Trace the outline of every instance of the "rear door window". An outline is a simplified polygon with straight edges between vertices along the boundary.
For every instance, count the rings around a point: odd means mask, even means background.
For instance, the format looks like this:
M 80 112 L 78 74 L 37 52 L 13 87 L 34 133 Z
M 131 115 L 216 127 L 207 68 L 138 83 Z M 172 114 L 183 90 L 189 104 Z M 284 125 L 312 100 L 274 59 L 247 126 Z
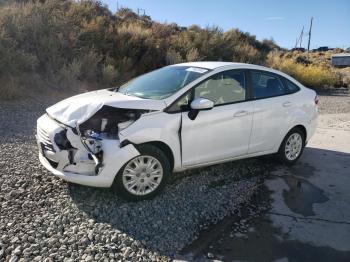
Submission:
M 287 91 L 287 93 L 292 94 L 290 93 L 294 93 L 300 90 L 300 88 L 295 84 L 289 80 L 285 78 L 284 77 L 284 81 Z
M 283 84 L 278 76 L 272 73 L 260 71 L 251 71 L 251 75 L 253 94 L 254 98 L 257 99 L 272 97 L 283 95 L 287 93 L 283 85 Z

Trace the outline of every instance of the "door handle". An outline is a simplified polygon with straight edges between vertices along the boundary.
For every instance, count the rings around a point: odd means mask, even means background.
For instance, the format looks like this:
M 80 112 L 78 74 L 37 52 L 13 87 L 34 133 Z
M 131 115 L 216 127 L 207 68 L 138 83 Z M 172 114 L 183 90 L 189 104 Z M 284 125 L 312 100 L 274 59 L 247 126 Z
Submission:
M 287 101 L 282 104 L 284 108 L 285 107 L 289 107 L 293 104 L 289 101 Z
M 249 114 L 249 112 L 247 111 L 241 110 L 243 111 L 239 111 L 234 114 L 234 117 L 240 117 L 245 116 Z

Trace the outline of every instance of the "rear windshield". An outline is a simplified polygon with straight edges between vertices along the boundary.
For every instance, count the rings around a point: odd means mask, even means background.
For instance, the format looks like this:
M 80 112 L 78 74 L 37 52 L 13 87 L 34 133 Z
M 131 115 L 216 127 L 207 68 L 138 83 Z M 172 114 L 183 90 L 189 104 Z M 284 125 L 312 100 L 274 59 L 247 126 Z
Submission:
M 168 97 L 175 93 L 182 88 L 208 72 L 210 70 L 197 67 L 183 66 L 169 66 L 151 72 L 140 76 L 131 80 L 120 87 L 117 91 L 123 94 L 142 98 L 151 99 L 155 99 L 160 100 Z

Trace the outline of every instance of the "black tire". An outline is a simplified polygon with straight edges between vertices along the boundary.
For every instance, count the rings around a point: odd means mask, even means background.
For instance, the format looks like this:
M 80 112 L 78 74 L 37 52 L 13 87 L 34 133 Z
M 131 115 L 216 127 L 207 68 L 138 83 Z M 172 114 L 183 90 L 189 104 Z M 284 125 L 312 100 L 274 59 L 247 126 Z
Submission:
M 281 144 L 279 150 L 277 154 L 278 160 L 284 164 L 290 166 L 296 163 L 297 160 L 299 159 L 303 152 L 305 145 L 305 135 L 303 131 L 300 128 L 296 127 L 295 127 L 288 132 Z M 299 134 L 301 136 L 302 140 L 302 147 L 300 152 L 298 156 L 293 160 L 288 159 L 285 151 L 286 145 L 289 138 L 290 137 L 295 133 Z
M 115 178 L 112 186 L 112 190 L 118 195 L 123 198 L 127 200 L 137 201 L 147 199 L 151 199 L 156 195 L 163 189 L 166 184 L 170 174 L 171 170 L 169 160 L 163 151 L 157 147 L 152 145 L 145 144 L 137 147 L 138 151 L 140 152 L 141 156 L 144 155 L 151 156 L 157 159 L 160 163 L 163 169 L 163 176 L 161 181 L 157 188 L 153 191 L 148 194 L 144 195 L 137 195 L 133 194 L 126 189 L 123 184 L 123 179 L 122 177 L 124 170 L 130 161 L 132 161 L 134 158 L 128 161 L 119 171 Z

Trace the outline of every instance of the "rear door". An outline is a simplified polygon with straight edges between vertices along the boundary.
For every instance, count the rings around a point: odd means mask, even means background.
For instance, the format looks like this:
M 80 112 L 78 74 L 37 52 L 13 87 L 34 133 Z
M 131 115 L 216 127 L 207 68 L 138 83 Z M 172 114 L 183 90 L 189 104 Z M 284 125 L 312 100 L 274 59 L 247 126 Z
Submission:
M 182 162 L 184 166 L 190 166 L 213 162 L 247 154 L 252 124 L 252 106 L 251 102 L 246 101 L 247 95 L 247 82 L 245 70 L 230 70 L 216 74 L 200 84 L 196 86 L 192 92 L 192 99 L 201 97 L 209 99 L 214 102 L 214 109 L 200 111 L 194 120 L 189 119 L 188 112 L 182 112 L 182 126 L 181 130 L 182 150 Z
M 281 138 L 288 127 L 291 113 L 295 109 L 297 102 L 292 94 L 286 90 L 281 77 L 276 74 L 266 71 L 254 70 L 250 70 L 250 75 L 253 98 L 252 107 L 253 105 L 253 124 L 251 138 L 248 152 L 250 154 L 272 150 L 281 140 Z

